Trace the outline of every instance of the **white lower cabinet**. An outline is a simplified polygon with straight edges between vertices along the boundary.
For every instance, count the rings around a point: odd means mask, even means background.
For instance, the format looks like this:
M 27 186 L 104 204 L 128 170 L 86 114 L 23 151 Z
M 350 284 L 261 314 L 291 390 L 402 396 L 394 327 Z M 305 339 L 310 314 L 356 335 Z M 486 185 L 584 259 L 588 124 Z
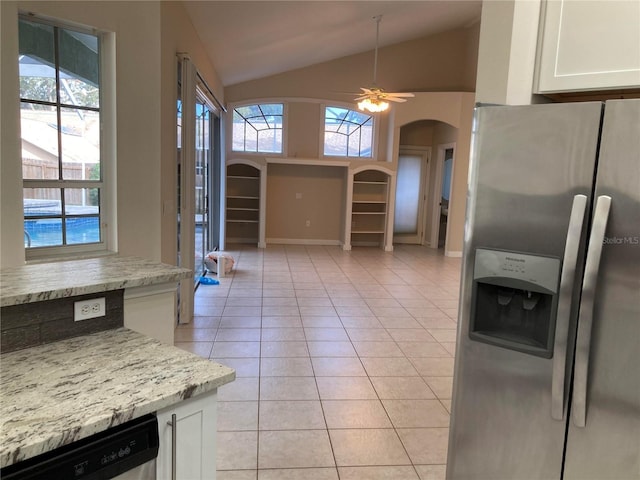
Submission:
M 216 465 L 217 389 L 209 392 L 184 401 L 164 410 L 157 412 L 160 442 L 157 463 L 157 480 L 216 480 Z M 176 421 L 175 430 L 171 424 L 174 413 Z M 175 444 L 175 457 L 172 453 Z M 172 473 L 175 465 L 175 475 Z

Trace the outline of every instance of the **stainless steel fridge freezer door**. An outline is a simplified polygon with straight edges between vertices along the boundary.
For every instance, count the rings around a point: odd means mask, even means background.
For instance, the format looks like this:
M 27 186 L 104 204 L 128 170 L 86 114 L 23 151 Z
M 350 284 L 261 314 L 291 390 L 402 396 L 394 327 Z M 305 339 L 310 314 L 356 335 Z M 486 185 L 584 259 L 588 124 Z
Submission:
M 552 419 L 552 394 L 553 358 L 544 358 L 472 340 L 469 335 L 475 252 L 480 248 L 517 252 L 563 259 L 575 195 L 585 195 L 591 201 L 602 106 L 600 102 L 509 107 L 479 107 L 476 112 L 464 251 L 457 347 L 447 472 L 447 478 L 456 480 L 469 479 L 513 480 L 560 479 L 567 421 Z M 571 293 L 572 304 L 568 338 L 574 339 L 579 289 L 577 285 Z M 579 240 L 576 278 L 581 278 L 586 238 L 586 222 Z M 568 360 L 566 377 L 568 383 L 572 361 Z M 573 352 L 569 346 L 565 355 L 571 360 Z
M 578 427 L 572 420 L 569 426 L 564 478 L 568 480 L 601 479 L 640 479 L 640 99 L 610 101 L 606 102 L 596 185 L 596 196 L 611 196 L 611 203 L 594 294 L 592 332 L 589 352 L 586 390 L 574 386 L 573 401 L 584 401 L 586 408 L 585 427 Z

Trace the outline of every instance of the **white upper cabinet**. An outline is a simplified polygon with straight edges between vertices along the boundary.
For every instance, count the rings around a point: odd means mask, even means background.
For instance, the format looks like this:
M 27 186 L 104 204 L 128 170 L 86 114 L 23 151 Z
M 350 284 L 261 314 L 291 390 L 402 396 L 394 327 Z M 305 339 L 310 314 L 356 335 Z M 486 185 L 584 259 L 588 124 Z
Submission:
M 542 3 L 541 29 L 538 41 L 537 86 L 535 93 L 568 92 L 598 90 L 640 88 L 640 0 L 547 0 Z

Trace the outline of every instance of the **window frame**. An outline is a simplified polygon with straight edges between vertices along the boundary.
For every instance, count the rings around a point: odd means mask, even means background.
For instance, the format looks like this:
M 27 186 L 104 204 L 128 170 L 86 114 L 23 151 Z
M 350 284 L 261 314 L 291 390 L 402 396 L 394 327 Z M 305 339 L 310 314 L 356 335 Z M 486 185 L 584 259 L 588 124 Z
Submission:
M 227 122 L 227 145 L 229 145 L 229 153 L 231 156 L 250 157 L 285 157 L 287 156 L 288 104 L 286 101 L 275 99 L 252 99 L 254 100 L 232 104 L 228 107 Z M 282 105 L 282 127 L 281 131 L 282 143 L 282 147 L 281 152 L 254 151 L 240 150 L 233 150 L 234 122 L 234 118 L 235 110 L 242 107 L 264 105 L 275 105 L 273 104 Z
M 320 158 L 335 159 L 343 159 L 353 161 L 377 161 L 378 137 L 379 125 L 378 116 L 371 114 L 366 114 L 359 111 L 355 105 L 336 102 L 326 103 L 321 104 L 320 115 L 320 125 L 319 154 Z M 371 146 L 371 156 L 367 156 L 331 155 L 325 154 L 326 117 L 326 108 L 338 108 L 366 115 L 370 117 L 373 123 L 371 135 L 372 135 Z
M 38 261 L 70 257 L 75 257 L 79 254 L 94 255 L 106 254 L 116 249 L 116 192 L 115 177 L 116 161 L 115 68 L 115 34 L 83 26 L 20 11 L 18 16 L 20 20 L 46 25 L 59 29 L 95 36 L 98 41 L 98 62 L 99 102 L 97 108 L 80 108 L 98 113 L 99 135 L 99 154 L 100 176 L 99 180 L 57 179 L 26 179 L 22 177 L 23 200 L 25 188 L 44 188 L 59 189 L 62 197 L 67 189 L 97 188 L 99 192 L 98 212 L 85 217 L 98 219 L 100 230 L 100 241 L 90 243 L 69 243 L 61 245 L 34 247 L 25 246 L 25 260 L 30 261 Z M 55 102 L 42 102 L 24 98 L 19 94 L 18 99 L 19 103 L 38 103 L 52 107 L 59 117 L 59 111 L 75 107 L 63 102 L 57 94 Z M 23 201 L 21 208 L 23 221 L 36 218 L 45 218 L 59 219 L 63 226 L 66 219 L 76 217 L 76 215 L 66 213 L 63 204 L 60 214 L 41 216 L 26 216 Z M 63 150 L 58 150 L 58 160 L 61 169 Z M 55 63 L 56 77 L 60 67 L 57 53 Z M 21 106 L 18 120 L 21 121 Z M 58 128 L 58 137 L 62 134 Z M 20 160 L 22 166 L 22 154 Z

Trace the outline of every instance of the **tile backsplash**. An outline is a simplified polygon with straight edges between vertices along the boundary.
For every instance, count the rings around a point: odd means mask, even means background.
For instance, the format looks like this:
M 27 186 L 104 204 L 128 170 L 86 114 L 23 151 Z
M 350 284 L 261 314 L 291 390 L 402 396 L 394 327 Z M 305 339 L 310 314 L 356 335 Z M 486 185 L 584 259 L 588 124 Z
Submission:
M 91 294 L 3 307 L 0 310 L 0 327 L 1 337 L 0 352 L 4 353 L 53 342 L 64 339 L 116 328 L 123 326 L 123 296 L 124 290 L 115 290 Z M 105 297 L 106 301 L 106 316 L 74 322 L 74 301 Z

